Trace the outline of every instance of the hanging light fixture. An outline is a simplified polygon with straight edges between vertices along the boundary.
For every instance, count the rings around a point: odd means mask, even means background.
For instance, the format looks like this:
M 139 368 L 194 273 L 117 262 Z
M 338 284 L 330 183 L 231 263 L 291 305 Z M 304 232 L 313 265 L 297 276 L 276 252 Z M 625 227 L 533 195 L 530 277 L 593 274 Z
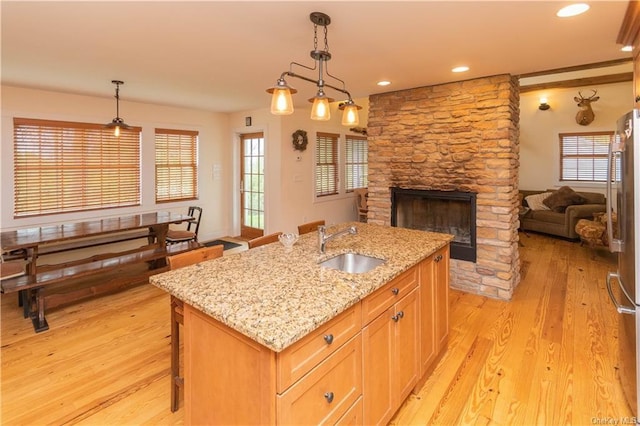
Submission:
M 112 80 L 112 83 L 116 85 L 115 97 L 116 99 L 116 117 L 109 123 L 104 126 L 107 128 L 114 129 L 114 136 L 119 138 L 121 129 L 127 130 L 131 129 L 131 126 L 127 125 L 122 118 L 119 117 L 119 86 L 125 83 L 122 81 L 116 80 Z
M 327 68 L 327 63 L 331 58 L 328 47 L 327 28 L 331 21 L 329 16 L 320 12 L 312 12 L 309 17 L 314 26 L 314 49 L 309 53 L 315 62 L 313 68 L 291 61 L 289 70 L 282 73 L 275 86 L 266 90 L 272 94 L 271 113 L 277 115 L 287 115 L 292 114 L 294 110 L 291 95 L 298 92 L 285 81 L 285 76 L 295 77 L 315 84 L 318 90 L 315 96 L 309 100 L 313 105 L 311 111 L 311 119 L 325 121 L 330 119 L 330 112 L 329 103 L 335 101 L 327 96 L 324 91 L 325 87 L 333 89 L 347 95 L 348 100 L 339 105 L 343 113 L 342 124 L 351 126 L 359 124 L 358 110 L 362 108 L 355 104 L 350 94 L 346 89 L 344 81 L 330 74 Z M 294 65 L 313 71 L 318 70 L 318 79 L 316 80 L 297 74 L 292 71 Z M 324 50 L 318 50 L 318 36 L 317 32 L 318 26 L 324 27 Z M 325 73 L 327 77 L 342 83 L 340 88 L 325 82 Z

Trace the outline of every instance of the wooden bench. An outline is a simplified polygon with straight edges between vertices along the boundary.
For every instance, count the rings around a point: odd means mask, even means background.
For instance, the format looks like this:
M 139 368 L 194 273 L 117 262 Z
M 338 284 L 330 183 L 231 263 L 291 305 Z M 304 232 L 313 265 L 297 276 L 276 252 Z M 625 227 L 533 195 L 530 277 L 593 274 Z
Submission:
M 45 316 L 45 306 L 52 308 L 74 301 L 97 295 L 109 293 L 129 286 L 146 282 L 149 276 L 169 270 L 165 260 L 167 256 L 184 252 L 200 247 L 199 243 L 191 241 L 165 246 L 152 244 L 117 253 L 104 253 L 55 265 L 39 265 L 36 273 L 3 280 L 1 284 L 2 293 L 19 293 L 25 316 L 31 318 L 36 332 L 47 330 L 48 326 Z M 93 278 L 91 285 L 56 293 L 53 289 L 54 285 L 72 284 L 80 281 L 84 278 Z M 99 245 L 96 241 L 88 241 L 84 246 L 79 242 L 75 242 L 57 250 L 52 248 L 46 252 L 51 253 Z M 115 238 L 111 237 L 101 243 L 105 244 L 116 242 Z M 127 271 L 127 267 L 138 266 L 137 271 Z M 52 294 L 45 294 L 45 288 L 52 288 Z M 107 276 L 110 271 L 115 272 L 112 277 Z M 103 275 L 99 282 L 95 281 L 99 275 Z M 143 264 L 147 264 L 143 270 L 138 267 Z

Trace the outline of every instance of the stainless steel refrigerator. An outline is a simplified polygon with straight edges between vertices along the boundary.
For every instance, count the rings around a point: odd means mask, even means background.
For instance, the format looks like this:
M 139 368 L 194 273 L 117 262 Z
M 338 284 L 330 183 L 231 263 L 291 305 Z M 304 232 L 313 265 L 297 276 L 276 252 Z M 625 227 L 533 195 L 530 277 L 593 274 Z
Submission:
M 619 314 L 619 349 L 620 363 L 619 374 L 624 394 L 637 420 L 640 413 L 639 393 L 640 353 L 640 295 L 639 263 L 640 245 L 640 225 L 635 223 L 640 210 L 640 174 L 635 169 L 640 167 L 640 110 L 633 110 L 618 120 L 616 134 L 609 147 L 607 190 L 607 211 L 614 213 L 608 215 L 607 231 L 610 251 L 617 254 L 617 271 L 607 273 L 607 290 Z M 617 223 L 611 219 L 617 215 Z

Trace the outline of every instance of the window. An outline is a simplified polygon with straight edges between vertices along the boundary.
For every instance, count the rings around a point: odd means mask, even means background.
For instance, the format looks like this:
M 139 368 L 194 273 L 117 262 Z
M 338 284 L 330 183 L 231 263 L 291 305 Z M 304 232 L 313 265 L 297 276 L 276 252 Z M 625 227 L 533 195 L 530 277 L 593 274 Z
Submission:
M 118 138 L 101 124 L 97 124 L 14 118 L 14 217 L 20 217 L 140 205 L 140 127 L 122 131 Z
M 560 167 L 560 181 L 575 181 L 606 182 L 607 174 L 607 167 L 608 147 L 614 132 L 591 132 L 589 133 L 564 133 L 559 135 L 560 141 L 560 152 L 561 156 Z
M 316 177 L 315 181 L 316 189 L 316 196 L 319 197 L 338 194 L 338 141 L 339 135 L 335 134 L 317 132 L 316 155 Z
M 360 136 L 346 135 L 345 178 L 346 182 L 345 187 L 346 192 L 351 192 L 357 188 L 364 188 L 368 186 L 368 142 L 366 137 Z
M 155 129 L 155 140 L 156 170 L 155 174 L 156 194 L 156 202 L 166 202 L 188 200 L 197 199 L 197 149 L 198 131 L 162 129 Z

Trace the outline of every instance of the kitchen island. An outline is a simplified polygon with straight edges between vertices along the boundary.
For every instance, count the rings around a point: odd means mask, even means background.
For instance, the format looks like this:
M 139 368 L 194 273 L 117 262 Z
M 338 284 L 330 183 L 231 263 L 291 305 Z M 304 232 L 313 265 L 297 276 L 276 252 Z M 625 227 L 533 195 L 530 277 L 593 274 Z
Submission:
M 355 225 L 359 233 L 328 241 L 324 255 L 319 253 L 316 233 L 304 234 L 290 250 L 276 243 L 154 276 L 150 281 L 184 302 L 185 392 L 186 423 L 191 424 L 238 424 L 387 423 L 416 384 L 425 379 L 446 347 L 448 324 L 447 296 L 450 235 L 359 223 L 347 223 L 328 228 L 328 234 Z M 320 266 L 320 262 L 342 253 L 356 253 L 386 260 L 383 264 L 366 273 L 353 274 Z

